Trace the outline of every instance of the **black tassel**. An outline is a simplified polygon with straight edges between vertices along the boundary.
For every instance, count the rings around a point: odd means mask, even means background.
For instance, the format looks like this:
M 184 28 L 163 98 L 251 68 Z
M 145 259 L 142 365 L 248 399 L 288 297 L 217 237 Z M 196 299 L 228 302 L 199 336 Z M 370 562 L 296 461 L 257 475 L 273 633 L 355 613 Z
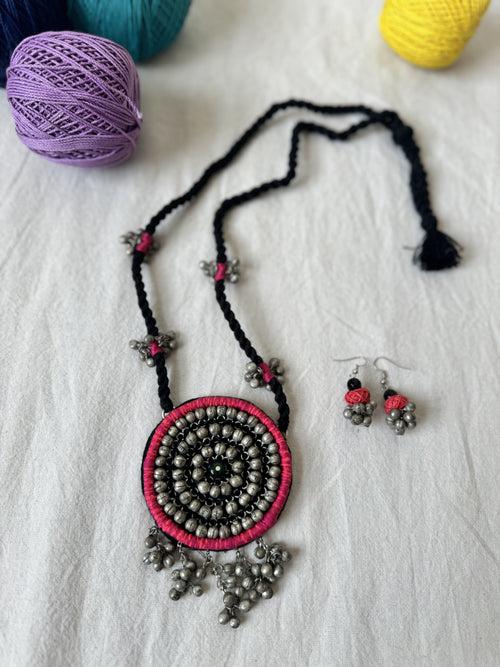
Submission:
M 436 229 L 427 232 L 422 242 L 416 249 L 412 260 L 424 271 L 433 271 L 452 268 L 458 265 L 461 260 L 461 253 L 462 248 L 458 242 L 446 234 Z

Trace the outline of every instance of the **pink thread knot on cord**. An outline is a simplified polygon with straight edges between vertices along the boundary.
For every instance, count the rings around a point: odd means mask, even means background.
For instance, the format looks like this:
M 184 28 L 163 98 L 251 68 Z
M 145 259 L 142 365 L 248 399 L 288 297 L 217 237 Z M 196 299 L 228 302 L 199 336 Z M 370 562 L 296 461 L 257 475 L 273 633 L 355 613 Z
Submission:
M 164 351 L 164 349 L 158 345 L 156 341 L 154 341 L 150 344 L 149 348 L 151 355 L 154 357 L 156 354 L 165 352 Z
M 146 254 L 150 251 L 153 244 L 153 236 L 147 232 L 143 232 L 139 241 L 136 246 L 136 250 Z
M 275 377 L 273 373 L 270 369 L 269 365 L 264 362 L 258 364 L 262 371 L 262 376 L 265 383 L 269 384 L 274 378 Z
M 215 281 L 220 281 L 225 279 L 226 273 L 226 264 L 224 263 L 218 263 L 216 272 L 214 278 Z

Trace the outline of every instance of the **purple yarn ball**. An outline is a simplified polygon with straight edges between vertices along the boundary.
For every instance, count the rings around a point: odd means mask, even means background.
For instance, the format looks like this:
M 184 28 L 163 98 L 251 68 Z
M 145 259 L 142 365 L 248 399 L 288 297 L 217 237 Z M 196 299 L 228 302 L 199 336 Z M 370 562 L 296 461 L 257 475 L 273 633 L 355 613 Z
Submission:
M 18 136 L 29 149 L 54 162 L 85 167 L 112 165 L 126 161 L 134 151 L 140 131 L 142 117 L 139 108 L 139 81 L 136 68 L 130 55 L 124 48 L 105 38 L 69 31 L 42 33 L 28 38 L 19 44 L 12 55 L 7 75 L 7 95 Z

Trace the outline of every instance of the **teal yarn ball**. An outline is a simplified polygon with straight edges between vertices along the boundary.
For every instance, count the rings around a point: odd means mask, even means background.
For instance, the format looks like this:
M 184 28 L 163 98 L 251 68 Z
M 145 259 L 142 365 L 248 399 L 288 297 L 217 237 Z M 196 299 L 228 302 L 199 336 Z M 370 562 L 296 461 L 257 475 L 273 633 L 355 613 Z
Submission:
M 182 27 L 188 12 L 191 0 L 68 0 L 68 12 L 75 29 L 108 38 L 124 46 L 136 61 L 147 60 L 170 45 L 176 38 Z

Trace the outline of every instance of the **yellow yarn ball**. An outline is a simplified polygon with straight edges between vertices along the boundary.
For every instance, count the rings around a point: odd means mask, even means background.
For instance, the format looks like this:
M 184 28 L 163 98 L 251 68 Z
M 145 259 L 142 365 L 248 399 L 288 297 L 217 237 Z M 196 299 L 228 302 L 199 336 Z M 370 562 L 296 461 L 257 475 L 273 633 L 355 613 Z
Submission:
M 468 41 L 473 34 L 489 4 L 490 0 L 386 0 L 380 19 L 380 30 L 386 42 L 402 57 L 412 63 L 427 68 L 442 68 L 451 65 L 459 56 Z

